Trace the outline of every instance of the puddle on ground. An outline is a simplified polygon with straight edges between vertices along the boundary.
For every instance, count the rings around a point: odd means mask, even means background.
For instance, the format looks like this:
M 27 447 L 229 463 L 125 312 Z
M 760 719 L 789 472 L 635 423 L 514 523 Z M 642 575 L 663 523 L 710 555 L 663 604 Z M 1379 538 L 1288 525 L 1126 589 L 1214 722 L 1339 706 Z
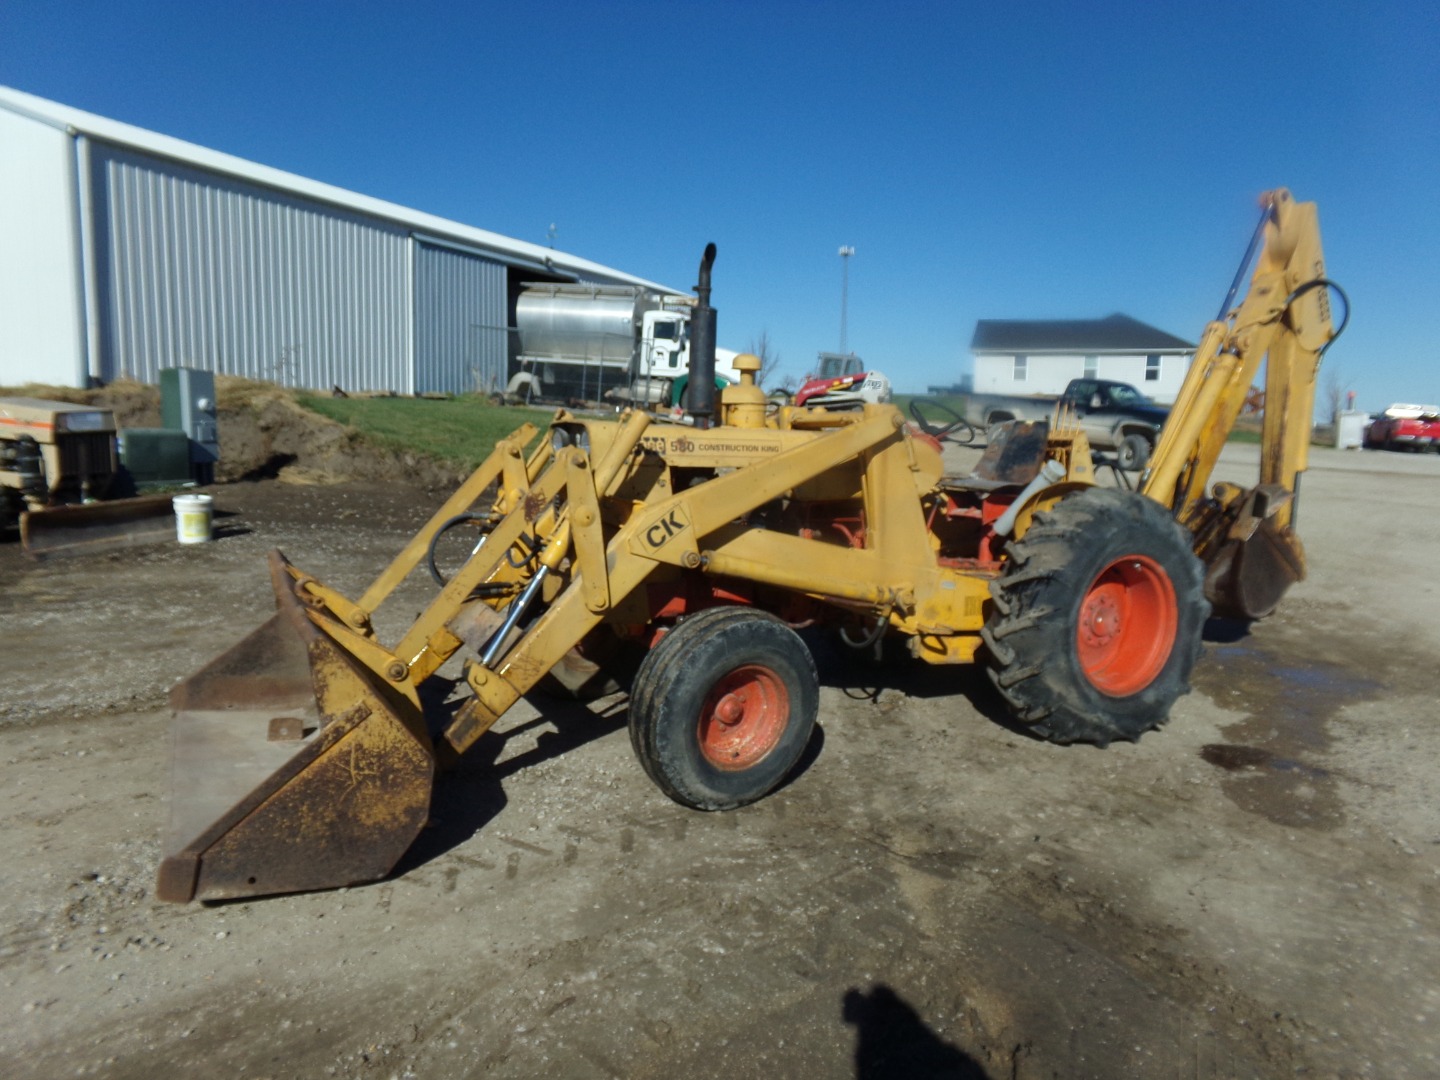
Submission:
M 1327 830 L 1338 827 L 1345 818 L 1335 773 L 1315 760 L 1330 749 L 1329 721 L 1346 705 L 1378 696 L 1385 687 L 1332 663 L 1280 661 L 1252 641 L 1230 644 L 1210 644 L 1194 675 L 1195 686 L 1224 708 L 1249 714 L 1244 719 L 1223 729 L 1228 742 L 1202 746 L 1201 757 L 1226 773 L 1221 782 L 1225 793 L 1238 807 L 1287 827 Z
M 1280 772 L 1298 772 L 1314 778 L 1326 778 L 1331 775 L 1328 770 L 1277 756 L 1257 747 L 1231 744 L 1207 744 L 1201 748 L 1201 757 L 1211 764 L 1231 772 L 1249 769 L 1267 769 Z

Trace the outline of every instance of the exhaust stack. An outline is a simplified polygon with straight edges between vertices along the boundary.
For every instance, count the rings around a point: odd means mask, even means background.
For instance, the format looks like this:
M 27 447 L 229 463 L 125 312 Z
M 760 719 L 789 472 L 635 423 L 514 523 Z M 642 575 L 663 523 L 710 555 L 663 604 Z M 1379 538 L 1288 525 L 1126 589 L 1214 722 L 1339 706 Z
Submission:
M 709 428 L 715 411 L 715 372 L 717 311 L 710 306 L 711 270 L 717 251 L 715 243 L 708 243 L 699 266 L 699 278 L 695 289 L 698 300 L 691 319 L 690 371 L 687 389 L 686 409 L 699 428 Z

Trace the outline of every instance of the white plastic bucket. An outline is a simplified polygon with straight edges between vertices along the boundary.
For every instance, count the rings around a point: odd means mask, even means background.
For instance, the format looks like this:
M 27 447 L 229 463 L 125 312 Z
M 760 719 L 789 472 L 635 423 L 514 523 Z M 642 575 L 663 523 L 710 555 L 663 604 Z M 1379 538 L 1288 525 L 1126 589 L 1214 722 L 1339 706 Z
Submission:
M 173 496 L 172 503 L 176 521 L 177 541 L 182 544 L 208 543 L 212 538 L 213 497 L 205 494 L 184 494 Z

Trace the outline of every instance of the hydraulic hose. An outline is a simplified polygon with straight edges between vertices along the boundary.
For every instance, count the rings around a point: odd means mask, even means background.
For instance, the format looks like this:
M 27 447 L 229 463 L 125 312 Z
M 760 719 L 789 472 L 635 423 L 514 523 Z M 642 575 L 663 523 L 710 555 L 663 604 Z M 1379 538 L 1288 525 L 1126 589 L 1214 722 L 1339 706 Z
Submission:
M 1329 340 L 1318 350 L 1317 360 L 1322 357 L 1347 328 L 1350 317 L 1351 308 L 1348 295 L 1341 286 L 1329 279 L 1317 278 L 1303 284 L 1293 291 L 1284 302 L 1284 309 L 1288 309 L 1297 299 L 1316 288 L 1324 287 L 1335 290 L 1342 302 L 1343 310 L 1341 322 L 1334 330 Z
M 848 627 L 843 626 L 839 629 L 838 636 L 845 645 L 857 651 L 863 651 L 875 645 L 882 635 L 887 627 L 887 619 L 883 615 L 877 619 L 874 627 L 860 640 L 853 640 L 850 636 Z
M 444 522 L 431 538 L 427 550 L 427 565 L 430 575 L 437 586 L 444 587 L 447 583 L 447 579 L 438 569 L 436 557 L 438 543 L 441 537 L 451 528 L 470 521 L 484 522 L 489 520 L 489 515 L 475 512 L 466 512 L 455 515 Z M 489 534 L 482 534 L 471 554 L 478 552 L 485 542 Z

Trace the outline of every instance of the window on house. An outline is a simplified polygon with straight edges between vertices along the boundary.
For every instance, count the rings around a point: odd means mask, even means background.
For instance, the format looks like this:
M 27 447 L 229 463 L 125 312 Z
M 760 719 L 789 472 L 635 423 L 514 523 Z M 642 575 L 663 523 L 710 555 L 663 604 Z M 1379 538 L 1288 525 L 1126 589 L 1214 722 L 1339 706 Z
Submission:
M 1013 377 L 1015 381 L 1026 381 L 1027 377 L 1028 357 L 1024 355 L 1015 355 L 1014 360 Z
M 1091 355 L 1084 358 L 1084 364 L 1083 377 L 1089 379 L 1095 379 L 1098 375 L 1098 357 Z
M 1160 363 L 1161 359 L 1158 354 L 1149 354 L 1146 359 L 1145 381 L 1158 381 L 1160 377 Z

